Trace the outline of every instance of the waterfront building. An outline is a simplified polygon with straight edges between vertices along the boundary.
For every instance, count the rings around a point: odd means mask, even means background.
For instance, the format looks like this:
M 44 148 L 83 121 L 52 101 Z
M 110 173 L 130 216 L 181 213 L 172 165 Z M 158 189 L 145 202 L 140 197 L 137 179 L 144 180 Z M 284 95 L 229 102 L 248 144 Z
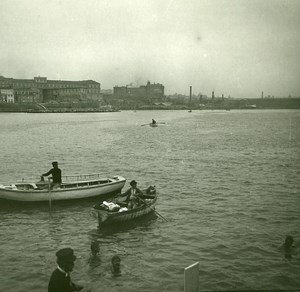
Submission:
M 123 86 L 115 86 L 113 89 L 113 94 L 115 98 L 123 98 L 127 99 L 131 98 L 136 99 L 136 98 L 141 99 L 146 99 L 155 102 L 156 100 L 160 101 L 164 96 L 164 86 L 161 84 L 157 83 L 151 84 L 149 80 L 146 85 L 141 86 L 137 87 L 129 85 Z
M 15 101 L 14 91 L 11 89 L 0 89 L 0 102 L 12 103 L 16 102 Z
M 15 102 L 14 97 L 14 93 L 12 89 L 0 89 L 0 102 L 9 103 L 13 103 Z
M 14 89 L 14 91 L 16 98 L 16 102 L 19 103 L 30 103 L 41 102 L 41 92 L 39 89 L 33 88 L 16 88 L 18 89 Z
M 55 80 L 48 80 L 47 77 L 35 77 L 32 79 L 20 79 L 6 78 L 0 75 L 0 89 L 12 89 L 15 95 L 16 102 L 20 103 L 29 102 L 27 103 L 38 102 L 49 102 L 54 101 L 58 102 L 71 101 L 89 101 L 87 100 L 101 101 L 102 97 L 100 91 L 100 83 L 92 80 L 77 81 Z

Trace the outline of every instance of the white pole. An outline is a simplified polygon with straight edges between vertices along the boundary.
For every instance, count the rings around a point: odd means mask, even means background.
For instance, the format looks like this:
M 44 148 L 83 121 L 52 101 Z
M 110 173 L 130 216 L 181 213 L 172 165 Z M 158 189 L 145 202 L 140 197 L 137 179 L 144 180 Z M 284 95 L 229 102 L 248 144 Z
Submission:
M 184 292 L 198 292 L 199 288 L 199 262 L 197 262 L 184 269 Z

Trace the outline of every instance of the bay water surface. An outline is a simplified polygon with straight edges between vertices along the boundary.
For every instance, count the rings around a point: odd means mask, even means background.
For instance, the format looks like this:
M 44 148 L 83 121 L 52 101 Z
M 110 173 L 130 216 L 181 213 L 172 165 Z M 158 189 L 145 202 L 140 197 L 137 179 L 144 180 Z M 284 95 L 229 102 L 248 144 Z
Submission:
M 199 260 L 199 275 L 200 291 L 253 290 L 300 290 L 300 247 L 290 260 L 286 259 L 280 249 L 286 235 L 293 235 L 296 246 L 300 240 L 300 110 L 262 110 L 196 111 L 190 113 L 185 111 L 127 111 L 111 113 L 87 113 L 45 114 L 1 113 L 0 142 L 1 150 L 0 183 L 12 183 L 23 178 L 38 181 L 40 175 L 50 169 L 52 161 L 58 161 L 64 175 L 71 174 L 103 173 L 104 177 L 108 175 L 121 175 L 127 179 L 125 189 L 129 188 L 129 182 L 134 178 L 141 189 L 155 184 L 159 195 L 156 209 L 168 222 L 157 216 L 153 215 L 117 228 L 98 229 L 96 220 L 88 213 L 95 202 L 83 201 L 60 203 L 53 202 L 51 214 L 48 205 L 18 204 L 0 201 L 0 258 L 0 291 L 28 291 L 35 292 L 46 291 L 50 275 L 56 267 L 55 251 L 64 247 L 73 247 L 77 258 L 72 276 L 73 281 L 91 287 L 92 291 L 183 291 L 183 269 Z M 115 278 L 110 271 L 110 260 L 115 253 L 121 257 L 123 274 Z M 97 257 L 91 256 L 91 243 L 99 243 L 100 252 Z M 145 125 L 153 118 L 164 123 L 155 128 Z

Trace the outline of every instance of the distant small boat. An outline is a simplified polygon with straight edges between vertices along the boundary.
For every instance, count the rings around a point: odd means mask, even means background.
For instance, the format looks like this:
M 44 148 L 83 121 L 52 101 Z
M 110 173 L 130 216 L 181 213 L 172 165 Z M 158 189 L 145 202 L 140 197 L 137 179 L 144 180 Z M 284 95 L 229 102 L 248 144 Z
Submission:
M 154 122 L 156 123 L 150 122 L 152 123 L 143 124 L 140 126 L 145 126 L 149 125 L 151 127 L 158 127 L 159 124 L 167 124 L 164 122 Z
M 150 123 L 149 126 L 152 127 L 158 127 L 158 124 L 156 123 Z
M 97 218 L 99 226 L 109 224 L 126 222 L 146 215 L 152 212 L 156 212 L 154 208 L 157 201 L 157 196 L 155 187 L 150 187 L 146 190 L 152 188 L 149 192 L 144 190 L 145 195 L 142 197 L 145 203 L 133 209 L 128 209 L 125 207 L 121 207 L 124 203 L 120 202 L 116 202 L 116 204 L 119 204 L 121 208 L 116 211 L 109 211 L 103 207 L 102 201 L 94 206 L 91 211 L 91 215 L 96 218 Z
M 245 107 L 247 109 L 256 109 L 257 108 L 256 104 L 252 104 L 250 105 L 246 104 Z
M 0 183 L 0 199 L 15 201 L 30 202 L 54 201 L 78 199 L 82 199 L 118 193 L 123 187 L 125 185 L 126 179 L 120 176 L 116 176 L 103 178 L 100 174 L 86 174 L 88 175 L 68 176 L 64 176 L 68 181 L 72 176 L 73 181 L 62 183 L 58 188 L 50 189 L 49 187 L 49 183 L 45 182 L 40 182 L 36 183 L 30 182 L 24 182 L 4 185 Z M 74 177 L 78 179 L 74 180 Z

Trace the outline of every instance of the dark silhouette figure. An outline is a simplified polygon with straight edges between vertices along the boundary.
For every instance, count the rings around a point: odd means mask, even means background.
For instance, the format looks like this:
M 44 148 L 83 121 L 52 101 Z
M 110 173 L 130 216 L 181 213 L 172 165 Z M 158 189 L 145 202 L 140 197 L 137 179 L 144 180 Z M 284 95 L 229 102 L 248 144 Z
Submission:
M 152 124 L 156 124 L 156 120 L 152 119 Z
M 61 176 L 61 171 L 58 167 L 58 162 L 54 161 L 56 162 L 52 162 L 53 168 L 51 169 L 46 173 L 42 174 L 42 178 L 44 176 L 49 176 L 51 173 L 53 182 L 52 184 L 52 187 L 56 187 L 60 185 L 62 181 Z
M 57 268 L 53 272 L 50 279 L 48 286 L 48 292 L 66 292 L 81 291 L 84 287 L 79 285 L 74 284 L 71 280 L 70 274 L 74 268 L 74 264 L 76 257 L 74 254 L 73 249 L 69 248 L 63 248 L 56 253 L 57 259 Z

